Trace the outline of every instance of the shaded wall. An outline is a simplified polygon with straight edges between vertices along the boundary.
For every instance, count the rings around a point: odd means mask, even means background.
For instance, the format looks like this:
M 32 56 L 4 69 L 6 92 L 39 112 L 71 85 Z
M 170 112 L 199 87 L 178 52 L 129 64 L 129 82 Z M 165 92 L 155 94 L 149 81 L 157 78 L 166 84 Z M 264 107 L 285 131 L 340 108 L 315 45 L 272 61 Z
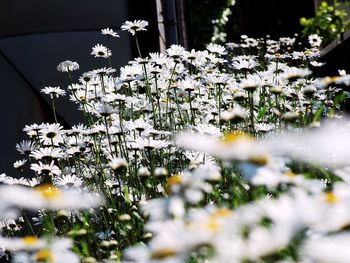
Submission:
M 0 33 L 5 35 L 22 34 L 29 34 L 35 32 L 49 32 L 99 29 L 107 26 L 114 27 L 120 27 L 121 23 L 124 22 L 127 16 L 127 0 L 63 0 L 57 1 L 37 0 L 33 1 L 23 0 L 0 0 Z
M 338 69 L 344 69 L 349 75 L 350 71 L 350 30 L 349 30 L 343 34 L 343 40 L 338 39 L 334 41 L 326 47 L 321 51 L 321 61 L 326 63 L 325 65 L 318 69 L 318 76 L 335 76 L 339 75 Z
M 143 56 L 147 56 L 147 54 L 151 52 L 155 52 L 159 51 L 159 41 L 158 43 L 159 35 L 158 28 L 157 13 L 156 0 L 127 0 L 128 6 L 128 20 L 145 20 L 149 22 L 149 25 L 146 32 L 144 31 L 138 33 L 138 38 L 140 42 L 141 51 Z M 137 51 L 134 39 L 131 41 L 133 53 L 137 57 Z
M 153 36 L 158 33 L 156 14 L 153 10 L 153 0 L 138 1 L 134 0 L 64 0 L 57 1 L 37 0 L 33 1 L 23 0 L 0 0 L 0 72 L 1 84 L 0 121 L 2 125 L 0 132 L 0 173 L 5 172 L 10 175 L 16 175 L 16 170 L 12 166 L 13 162 L 21 158 L 15 149 L 15 144 L 26 138 L 21 129 L 27 124 L 46 122 L 52 122 L 52 111 L 48 97 L 40 93 L 40 89 L 46 86 L 60 86 L 65 89 L 69 83 L 66 74 L 56 71 L 56 67 L 61 61 L 68 60 L 77 61 L 80 65 L 80 70 L 73 73 L 76 80 L 83 72 L 97 68 L 108 66 L 106 60 L 92 57 L 90 53 L 93 46 L 98 43 L 106 45 L 112 50 L 112 65 L 117 69 L 125 64 L 135 56 L 132 47 L 133 41 L 128 33 L 119 29 L 121 25 L 125 20 L 144 19 L 150 21 L 149 32 L 140 34 L 141 40 L 144 44 L 144 52 L 157 51 L 158 43 L 150 41 Z M 75 105 L 68 101 L 68 98 L 59 98 L 57 107 L 62 123 L 68 127 L 81 121 L 81 116 Z M 109 27 L 119 32 L 120 38 L 107 41 L 105 37 L 100 34 L 100 29 Z M 133 9 L 143 7 L 137 11 Z
M 257 0 L 237 0 L 236 4 L 233 8 L 232 23 L 233 31 L 228 32 L 231 39 L 239 37 L 239 35 L 244 34 L 254 37 L 262 37 L 269 35 L 275 38 L 282 36 L 291 36 L 300 30 L 299 18 L 304 17 L 312 17 L 315 13 L 315 4 L 314 0 L 263 0 L 265 1 Z

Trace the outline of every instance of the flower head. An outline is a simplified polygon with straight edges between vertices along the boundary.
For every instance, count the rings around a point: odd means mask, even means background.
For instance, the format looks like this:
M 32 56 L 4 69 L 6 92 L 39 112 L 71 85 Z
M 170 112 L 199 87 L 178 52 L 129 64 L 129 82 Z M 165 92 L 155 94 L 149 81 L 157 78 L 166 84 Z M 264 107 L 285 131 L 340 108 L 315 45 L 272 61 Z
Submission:
M 110 37 L 120 37 L 117 32 L 116 33 L 113 29 L 107 28 L 103 29 L 101 31 L 102 34 L 107 36 Z
M 24 160 L 19 160 L 15 162 L 14 161 L 13 167 L 14 165 L 14 168 L 18 169 L 22 169 L 25 164 L 27 161 L 26 159 L 22 159 Z
M 127 31 L 133 35 L 138 31 L 146 31 L 146 26 L 148 26 L 148 22 L 144 20 L 134 20 L 133 22 L 129 21 L 126 21 L 121 27 L 121 28 L 123 31 Z
M 79 64 L 76 62 L 74 62 L 67 60 L 62 62 L 57 66 L 57 70 L 61 72 L 69 72 L 74 71 L 79 69 Z
M 107 58 L 112 56 L 112 54 L 111 50 L 104 46 L 100 44 L 96 44 L 98 45 L 95 45 L 92 49 L 91 55 L 95 55 L 93 56 L 98 57 Z
M 70 210 L 79 209 L 86 209 L 100 205 L 103 201 L 101 195 L 94 193 L 80 191 L 76 189 L 72 190 L 61 190 L 50 184 L 46 184 L 35 187 L 34 189 L 17 185 L 2 185 L 0 188 L 0 196 L 2 201 L 7 204 L 20 208 L 25 208 L 34 210 L 43 209 L 57 210 L 62 209 Z
M 41 92 L 45 94 L 50 95 L 50 98 L 53 99 L 54 97 L 59 98 L 57 97 L 63 96 L 67 93 L 59 87 L 46 87 L 42 89 L 41 88 Z
M 313 34 L 309 36 L 308 39 L 309 44 L 313 47 L 320 47 L 322 42 L 322 41 L 321 37 L 316 34 Z

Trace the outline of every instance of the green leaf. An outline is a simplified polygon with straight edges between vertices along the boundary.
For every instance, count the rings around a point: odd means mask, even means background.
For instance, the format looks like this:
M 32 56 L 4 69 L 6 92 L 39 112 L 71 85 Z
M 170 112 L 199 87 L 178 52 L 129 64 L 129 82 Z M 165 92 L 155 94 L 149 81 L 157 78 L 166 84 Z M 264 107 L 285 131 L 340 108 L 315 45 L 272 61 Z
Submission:
M 127 187 L 126 185 L 123 189 L 124 197 L 126 201 L 126 202 L 130 203 L 129 196 L 129 192 Z
M 324 105 L 322 103 L 321 105 L 317 110 L 313 118 L 312 123 L 314 123 L 318 121 L 322 114 L 324 109 Z
M 265 106 L 263 107 L 262 107 L 258 115 L 258 120 L 262 120 L 265 116 L 267 111 L 267 107 Z
M 343 92 L 335 97 L 334 102 L 335 106 L 341 104 L 344 100 L 346 97 L 347 96 L 345 92 Z

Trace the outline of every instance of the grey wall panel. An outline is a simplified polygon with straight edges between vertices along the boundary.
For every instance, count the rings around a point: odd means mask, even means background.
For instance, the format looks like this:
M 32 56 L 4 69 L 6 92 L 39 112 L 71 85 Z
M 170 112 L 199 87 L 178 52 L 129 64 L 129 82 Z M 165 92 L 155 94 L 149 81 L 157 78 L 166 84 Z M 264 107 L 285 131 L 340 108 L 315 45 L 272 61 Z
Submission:
M 157 44 L 152 40 L 157 33 L 157 19 L 152 19 L 156 14 L 153 10 L 154 0 L 62 0 L 58 1 L 48 0 L 0 0 L 0 68 L 1 88 L 0 119 L 2 127 L 0 134 L 0 172 L 15 173 L 12 163 L 20 157 L 15 150 L 15 144 L 25 138 L 25 134 L 21 131 L 26 124 L 38 123 L 52 121 L 52 111 L 50 107 L 50 98 L 40 93 L 40 89 L 46 86 L 60 86 L 65 89 L 69 83 L 68 78 L 64 73 L 57 72 L 56 67 L 59 63 L 65 60 L 77 61 L 80 65 L 80 70 L 73 73 L 75 80 L 85 71 L 108 66 L 107 61 L 103 59 L 96 59 L 90 55 L 92 47 L 98 43 L 106 45 L 112 50 L 112 64 L 117 69 L 127 63 L 132 57 L 132 48 L 134 44 L 128 33 L 118 30 L 125 20 L 144 19 L 150 21 L 149 32 L 140 34 L 140 40 L 144 42 L 142 46 L 145 51 L 157 51 Z M 69 126 L 79 122 L 81 117 L 74 104 L 68 101 L 68 98 L 60 98 L 57 103 L 58 112 L 64 122 Z M 100 34 L 100 29 L 109 27 L 119 31 L 121 37 L 107 42 L 106 38 Z M 135 15 L 130 9 L 137 11 Z
M 66 31 L 75 30 L 94 29 L 108 26 L 111 27 L 118 27 L 126 20 L 127 14 L 127 0 L 39 0 L 0 0 L 0 34 L 23 34 L 39 32 Z
M 0 134 L 0 173 L 5 172 L 10 175 L 15 175 L 16 171 L 12 166 L 13 162 L 17 160 L 21 157 L 15 148 L 15 144 L 26 138 L 25 134 L 22 130 L 26 124 L 31 124 L 37 122 L 41 122 L 48 119 L 47 112 L 49 109 L 44 101 L 37 96 L 35 94 L 27 84 L 7 62 L 0 54 L 0 76 L 1 80 L 0 85 L 1 94 L 0 99 L 0 121 L 1 125 Z
M 20 157 L 15 150 L 15 144 L 25 138 L 22 128 L 27 124 L 46 122 L 52 120 L 52 111 L 50 107 L 50 100 L 48 96 L 40 93 L 40 89 L 46 86 L 60 86 L 66 90 L 69 83 L 66 73 L 58 72 L 55 67 L 61 62 L 68 59 L 80 63 L 80 70 L 73 72 L 73 76 L 76 81 L 83 72 L 108 65 L 106 59 L 96 58 L 90 55 L 92 47 L 97 43 L 108 45 L 112 51 L 112 63 L 115 68 L 125 65 L 131 58 L 129 38 L 125 32 L 121 33 L 121 38 L 112 39 L 108 42 L 99 32 L 72 32 L 68 33 L 61 33 L 39 34 L 5 38 L 0 38 L 0 51 L 5 56 L 0 57 L 1 98 L 0 109 L 0 121 L 2 128 L 0 132 L 0 173 L 17 174 L 11 164 Z M 69 126 L 81 122 L 81 114 L 73 103 L 68 101 L 68 97 L 58 99 L 57 103 L 58 113 Z
M 131 58 L 131 51 L 129 38 L 126 32 L 122 32 L 120 38 L 107 40 L 99 31 L 94 31 L 90 32 L 77 32 L 38 34 L 15 37 L 4 38 L 0 39 L 0 48 L 7 57 L 39 93 L 41 88 L 48 86 L 60 86 L 65 89 L 69 83 L 68 74 L 56 71 L 56 66 L 61 62 L 65 60 L 77 61 L 80 65 L 80 70 L 72 72 L 73 78 L 77 81 L 80 75 L 84 72 L 101 67 L 108 67 L 108 60 L 101 58 L 95 58 L 90 55 L 92 47 L 98 43 L 106 45 L 112 50 L 112 63 L 113 67 L 118 68 L 126 64 Z M 58 111 L 65 121 L 70 125 L 74 124 L 80 121 L 81 114 L 76 110 L 76 106 L 68 101 L 68 98 L 59 98 L 57 102 Z M 47 100 L 49 104 L 51 99 L 46 95 L 41 95 Z

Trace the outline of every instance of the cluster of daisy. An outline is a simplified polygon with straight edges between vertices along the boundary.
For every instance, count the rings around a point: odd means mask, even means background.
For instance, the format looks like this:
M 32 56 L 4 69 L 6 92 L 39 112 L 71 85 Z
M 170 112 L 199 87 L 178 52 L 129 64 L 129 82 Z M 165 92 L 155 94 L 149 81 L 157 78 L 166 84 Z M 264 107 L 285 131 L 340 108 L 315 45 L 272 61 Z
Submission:
M 83 122 L 68 129 L 57 122 L 27 125 L 24 129 L 29 138 L 17 144 L 16 148 L 23 157 L 14 163 L 14 167 L 26 175 L 20 178 L 14 178 L 5 174 L 0 174 L 0 200 L 1 254 L 22 262 L 136 262 L 189 262 L 286 263 L 349 262 L 350 256 L 344 244 L 350 240 L 346 227 L 350 224 L 350 164 L 349 157 L 350 125 L 342 116 L 342 104 L 346 94 L 342 88 L 350 84 L 350 76 L 343 72 L 339 76 L 316 78 L 312 73 L 324 64 L 318 62 L 320 39 L 316 36 L 310 36 L 310 48 L 301 48 L 296 38 L 258 39 L 242 36 L 239 43 L 209 44 L 205 51 L 187 50 L 174 44 L 163 53 L 152 53 L 143 58 L 137 36 L 149 24 L 145 21 L 137 20 L 122 25 L 121 29 L 129 32 L 135 39 L 140 56 L 121 68 L 119 75 L 110 62 L 112 54 L 107 45 L 98 44 L 92 48 L 91 56 L 106 59 L 106 67 L 82 73 L 78 79 L 73 78 L 80 65 L 76 62 L 64 61 L 56 68 L 68 75 L 71 84 L 65 89 L 58 87 L 46 87 L 41 91 L 50 96 L 55 116 L 55 100 L 67 95 L 81 112 Z M 120 36 L 112 29 L 107 28 L 101 31 L 109 40 Z

